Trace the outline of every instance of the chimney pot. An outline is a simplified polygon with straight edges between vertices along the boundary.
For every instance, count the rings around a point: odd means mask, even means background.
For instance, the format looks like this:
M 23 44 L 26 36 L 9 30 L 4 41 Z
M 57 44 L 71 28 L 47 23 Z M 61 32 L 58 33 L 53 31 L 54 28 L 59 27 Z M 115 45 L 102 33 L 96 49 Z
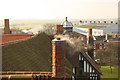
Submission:
M 109 40 L 109 34 L 105 34 L 106 41 L 107 40 Z

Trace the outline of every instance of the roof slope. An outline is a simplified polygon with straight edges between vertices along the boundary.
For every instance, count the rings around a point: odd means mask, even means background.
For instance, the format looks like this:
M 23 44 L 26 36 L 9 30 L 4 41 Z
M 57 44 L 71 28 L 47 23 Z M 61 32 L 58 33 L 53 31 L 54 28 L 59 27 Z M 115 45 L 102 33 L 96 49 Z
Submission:
M 42 34 L 37 35 L 33 38 L 16 43 L 7 45 L 4 45 L 2 48 L 2 70 L 5 71 L 51 71 L 51 39 L 44 33 L 40 33 Z
M 21 41 L 19 41 L 16 43 L 3 45 L 2 48 L 2 68 L 3 72 L 12 71 L 28 71 L 32 72 L 36 71 L 41 72 L 51 72 L 52 66 L 51 60 L 52 54 L 51 55 L 52 51 L 52 45 L 50 35 L 49 37 L 44 33 L 42 33 L 40 34 L 25 40 Z M 66 58 L 66 77 L 70 77 L 72 74 L 72 67 L 69 61 Z
M 90 56 L 85 53 L 86 52 L 82 50 L 81 52 L 82 54 L 90 63 L 98 72 L 100 75 L 101 73 L 101 72 L 98 66 L 95 62 Z

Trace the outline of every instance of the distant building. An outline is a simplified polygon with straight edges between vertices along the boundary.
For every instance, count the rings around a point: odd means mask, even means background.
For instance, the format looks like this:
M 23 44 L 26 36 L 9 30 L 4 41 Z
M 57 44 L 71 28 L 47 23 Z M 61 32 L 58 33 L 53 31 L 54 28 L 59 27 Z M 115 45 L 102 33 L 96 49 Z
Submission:
M 13 34 L 7 35 L 7 41 L 10 37 L 11 38 L 13 42 L 9 43 L 7 44 L 9 45 L 4 44 L 2 45 L 3 53 L 2 64 L 4 67 L 2 68 L 2 72 L 0 72 L 2 75 L 1 77 L 4 79 L 13 79 L 13 80 L 22 78 L 22 80 L 31 79 L 36 80 L 43 79 L 54 78 L 55 80 L 59 78 L 59 79 L 63 78 L 62 79 L 68 78 L 71 79 L 71 78 L 75 79 L 76 78 L 80 78 L 88 80 L 92 80 L 97 79 L 95 80 L 100 80 L 101 71 L 100 70 L 98 66 L 95 62 L 93 58 L 93 47 L 89 49 L 84 50 L 80 50 L 76 52 L 73 52 L 73 55 L 69 55 L 67 51 L 67 47 L 71 47 L 68 45 L 66 45 L 66 41 L 59 37 L 54 39 L 53 38 L 51 39 L 49 35 L 46 34 L 41 32 L 35 36 L 34 36 L 31 38 L 25 40 L 17 39 L 18 40 L 17 44 L 16 42 L 14 42 L 15 37 L 13 35 L 13 40 L 12 37 Z M 68 22 L 66 17 L 66 22 L 65 20 L 64 25 L 56 25 L 56 34 L 67 34 L 71 36 L 69 37 L 80 37 L 84 42 L 84 37 L 87 43 L 87 48 L 88 46 L 89 45 L 93 45 L 93 43 L 92 28 L 88 29 L 88 34 L 87 36 L 83 34 L 78 33 L 75 31 L 73 31 L 73 28 L 72 23 Z M 16 34 L 17 37 L 15 38 L 20 38 L 20 34 Z M 24 36 L 25 35 L 21 35 L 22 39 Z M 24 34 L 30 36 L 32 35 L 28 34 Z M 51 59 L 52 56 L 52 61 Z
M 90 20 L 86 21 L 85 20 L 85 24 L 84 21 L 80 20 L 79 25 L 80 26 L 84 25 L 89 26 L 94 26 L 101 27 L 105 27 L 115 24 L 119 23 L 118 22 L 117 20 L 100 20 L 88 21 Z
M 103 30 L 101 29 L 94 29 L 93 27 L 92 31 L 92 35 L 95 36 L 99 36 L 103 35 Z M 76 29 L 80 31 L 82 33 L 86 35 L 87 35 L 89 27 L 87 28 L 83 28 L 75 27 L 74 31 Z
M 73 30 L 73 24 L 67 20 L 67 16 L 66 19 L 63 23 L 60 24 L 63 25 L 63 32 L 72 32 Z
M 103 29 L 103 33 L 108 34 L 120 34 L 119 30 L 120 31 L 119 25 L 117 24 L 113 24 L 115 25 L 108 26 L 107 28 Z
M 78 55 L 80 56 L 79 58 L 80 62 L 78 63 L 82 65 L 78 66 L 74 66 L 73 69 L 73 75 L 74 73 L 73 78 L 77 78 L 81 77 L 77 75 L 82 75 L 80 76 L 88 74 L 89 78 L 89 79 L 93 79 L 93 77 L 92 75 L 91 77 L 91 71 L 94 75 L 94 70 L 93 71 L 89 68 L 93 68 L 93 67 L 92 67 L 90 62 L 94 62 L 93 58 L 94 60 L 94 55 L 93 51 L 94 51 L 93 47 L 92 48 L 88 49 L 90 48 L 87 48 L 87 50 L 85 54 L 82 54 L 85 52 L 82 52 Z M 89 46 L 93 46 L 94 43 L 93 39 L 92 30 L 91 28 L 87 28 L 87 32 L 85 31 L 83 31 L 74 27 L 73 30 L 71 28 L 69 32 L 69 28 L 65 28 L 66 32 L 67 33 L 64 33 L 64 25 L 56 25 L 56 34 L 66 34 L 70 35 L 72 37 L 76 37 L 81 39 L 81 41 L 85 43 L 86 45 L 87 43 L 87 47 Z M 94 78 L 98 78 L 96 79 L 99 80 L 100 74 L 99 73 L 95 74 L 95 75 L 99 75 L 95 77 Z M 90 59 L 89 61 L 87 57 L 91 58 Z M 95 64 L 94 68 L 95 70 L 95 67 L 97 67 Z M 64 23 L 67 23 L 67 19 L 66 22 Z M 86 57 L 86 58 L 83 57 L 87 56 Z M 63 30 L 62 28 L 63 26 Z M 95 71 L 96 73 L 96 70 Z M 86 77 L 87 79 L 87 76 Z
M 95 36 L 94 45 L 94 56 L 96 56 L 96 51 L 99 50 L 104 49 L 105 51 L 106 47 L 107 49 L 106 44 L 110 42 L 115 43 L 120 43 L 120 39 L 119 35 L 113 34 L 106 34 L 102 36 Z

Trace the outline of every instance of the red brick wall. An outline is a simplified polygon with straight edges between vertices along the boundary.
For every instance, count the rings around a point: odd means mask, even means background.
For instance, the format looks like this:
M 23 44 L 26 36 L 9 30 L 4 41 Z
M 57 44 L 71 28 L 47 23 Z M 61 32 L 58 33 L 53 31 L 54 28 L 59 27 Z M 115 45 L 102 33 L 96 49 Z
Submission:
M 60 78 L 65 77 L 65 45 L 64 41 L 59 40 L 57 41 L 52 41 L 52 69 L 53 75 L 52 76 L 56 78 Z
M 56 25 L 56 32 L 57 34 L 62 33 L 63 33 L 63 25 Z
M 86 44 L 87 42 L 87 36 L 82 34 L 78 33 L 78 35 L 73 35 L 73 37 L 80 37 L 80 40 L 83 36 L 83 40 L 81 40 L 82 42 Z M 78 32 L 74 32 L 72 33 L 76 33 Z
M 102 42 L 98 43 L 94 43 L 94 50 L 99 50 L 100 48 L 100 43 L 102 47 L 101 49 L 105 49 L 104 45 L 106 44 Z
M 0 43 L 5 43 L 9 42 L 23 39 L 34 36 L 33 34 L 2 34 L 4 35 L 0 35 L 0 39 L 3 41 L 1 42 Z

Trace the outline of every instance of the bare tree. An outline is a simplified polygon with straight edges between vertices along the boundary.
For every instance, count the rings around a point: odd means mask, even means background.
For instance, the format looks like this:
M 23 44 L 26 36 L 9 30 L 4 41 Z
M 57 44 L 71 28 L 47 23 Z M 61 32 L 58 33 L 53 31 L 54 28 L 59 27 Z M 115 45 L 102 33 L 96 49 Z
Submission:
M 54 26 L 55 28 L 55 24 L 46 24 L 44 25 L 45 31 L 46 33 L 50 35 L 54 34 L 55 30 Z
M 105 63 L 105 64 L 110 66 L 111 72 L 112 74 L 112 66 L 119 64 L 118 63 L 118 52 L 119 52 L 118 48 L 119 44 L 117 43 L 112 43 L 110 42 L 106 44 L 106 49 L 105 50 L 101 49 L 103 50 L 98 50 L 96 54 L 96 58 L 101 59 L 101 63 Z

